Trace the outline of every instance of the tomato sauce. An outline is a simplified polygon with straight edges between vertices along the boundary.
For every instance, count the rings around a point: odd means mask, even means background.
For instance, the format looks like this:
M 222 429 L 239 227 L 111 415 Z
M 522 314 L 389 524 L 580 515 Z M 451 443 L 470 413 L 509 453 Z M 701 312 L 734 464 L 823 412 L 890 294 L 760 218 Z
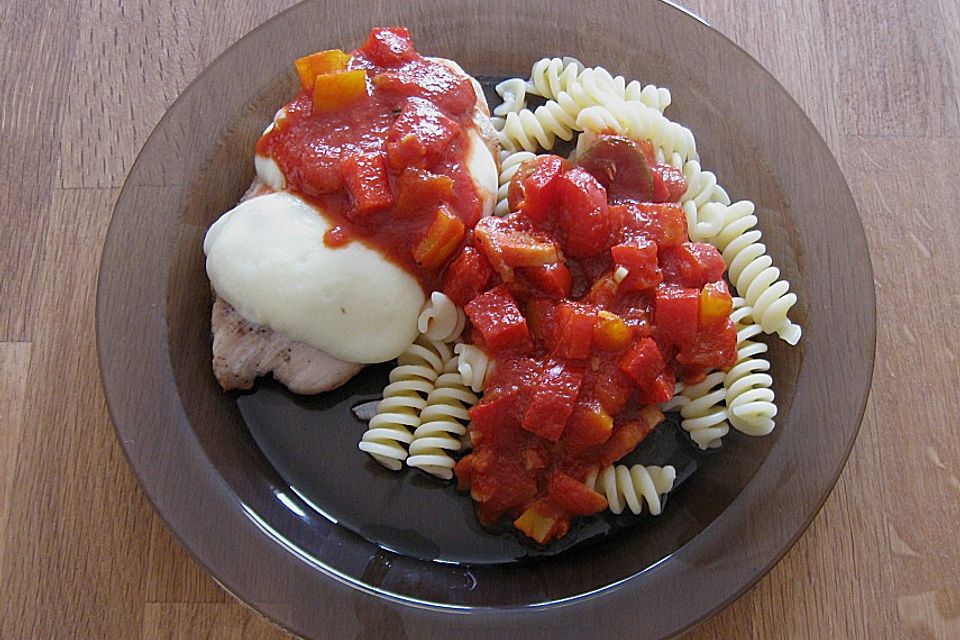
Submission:
M 729 318 L 732 300 L 723 278 L 724 262 L 714 247 L 688 242 L 686 219 L 678 200 L 685 189 L 682 173 L 654 161 L 651 147 L 620 138 L 601 138 L 576 168 L 557 156 L 542 156 L 520 168 L 510 189 L 511 214 L 504 218 L 485 218 L 476 225 L 471 242 L 453 261 L 444 280 L 444 292 L 464 307 L 471 323 L 470 338 L 495 360 L 482 400 L 470 410 L 473 451 L 458 462 L 455 470 L 460 487 L 471 491 L 484 525 L 509 516 L 520 531 L 542 543 L 566 533 L 572 518 L 604 510 L 607 500 L 583 484 L 590 471 L 611 464 L 632 451 L 664 418 L 657 405 L 672 397 L 678 379 L 690 383 L 702 380 L 709 370 L 733 365 L 737 336 Z
M 314 54 L 296 61 L 302 87 L 273 128 L 258 141 L 256 153 L 275 159 L 290 187 L 326 210 L 337 230 L 324 240 L 332 248 L 356 238 L 375 248 L 417 277 L 426 291 L 438 288 L 441 268 L 460 247 L 466 231 L 481 217 L 481 202 L 465 164 L 477 96 L 470 78 L 416 53 L 406 28 L 373 29 L 364 45 L 348 55 L 336 50 Z M 442 243 L 425 238 L 430 231 L 444 234 Z

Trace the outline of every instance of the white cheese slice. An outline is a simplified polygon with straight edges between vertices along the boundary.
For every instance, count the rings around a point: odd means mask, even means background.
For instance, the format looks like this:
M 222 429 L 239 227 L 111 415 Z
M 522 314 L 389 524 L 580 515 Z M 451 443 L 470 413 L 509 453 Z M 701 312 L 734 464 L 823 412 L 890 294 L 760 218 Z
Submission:
M 322 237 L 332 225 L 322 213 L 302 199 L 288 192 L 275 192 L 245 201 L 226 213 L 210 227 L 204 241 L 207 274 L 215 290 L 248 321 L 270 327 L 283 336 L 306 343 L 344 361 L 362 363 L 386 362 L 398 356 L 417 336 L 417 317 L 426 299 L 416 279 L 376 251 L 356 241 L 337 248 L 326 247 Z

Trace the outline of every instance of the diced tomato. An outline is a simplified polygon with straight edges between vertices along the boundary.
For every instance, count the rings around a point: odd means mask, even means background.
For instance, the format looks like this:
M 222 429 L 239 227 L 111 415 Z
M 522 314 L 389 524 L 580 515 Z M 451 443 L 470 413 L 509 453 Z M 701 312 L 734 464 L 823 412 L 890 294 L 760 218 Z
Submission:
M 648 405 L 641 410 L 639 420 L 631 420 L 615 425 L 612 435 L 602 446 L 603 452 L 600 461 L 601 466 L 609 465 L 619 460 L 634 450 L 664 418 L 663 414 L 654 406 Z
M 509 220 L 492 216 L 480 220 L 475 226 L 474 237 L 478 247 L 498 273 L 507 281 L 513 280 L 513 267 L 535 267 L 556 262 L 559 258 L 556 244 L 544 234 L 525 231 L 518 228 Z
M 403 63 L 414 59 L 416 53 L 408 30 L 403 27 L 391 27 L 389 28 L 377 28 L 372 30 L 362 48 L 365 54 L 375 63 L 385 67 L 398 66 Z
M 612 271 L 597 279 L 591 287 L 587 294 L 583 297 L 583 301 L 599 306 L 608 307 L 613 306 L 618 297 L 619 286 L 613 276 Z
M 558 307 L 557 313 L 558 333 L 554 350 L 557 355 L 572 359 L 584 359 L 590 357 L 594 330 L 597 317 L 597 309 L 592 306 L 569 302 L 562 302 Z
M 654 307 L 654 322 L 658 338 L 668 344 L 682 346 L 690 343 L 696 337 L 699 321 L 699 302 L 700 292 L 696 289 L 673 286 L 661 285 L 656 292 Z
M 366 70 L 348 70 L 320 74 L 315 77 L 313 90 L 312 103 L 313 113 L 319 113 L 334 110 L 347 106 L 367 96 Z
M 463 249 L 450 265 L 444 275 L 442 290 L 455 304 L 462 307 L 482 293 L 493 274 L 493 270 L 488 261 L 475 249 L 468 246 Z
M 454 181 L 449 176 L 435 174 L 422 169 L 408 167 L 400 175 L 396 182 L 397 197 L 392 213 L 399 218 L 411 218 L 421 213 L 434 210 L 441 204 L 450 201 L 453 193 Z
M 598 445 L 609 439 L 613 429 L 613 419 L 598 400 L 592 400 L 586 403 L 582 401 L 578 402 L 564 432 L 564 439 L 573 446 L 580 447 L 588 447 Z
M 444 151 L 450 142 L 458 135 L 460 128 L 458 123 L 445 115 L 429 101 L 421 98 L 411 97 L 408 101 L 388 132 L 386 144 L 388 162 L 394 170 L 399 171 L 406 167 L 429 168 L 442 158 Z
M 641 238 L 636 238 L 614 246 L 610 249 L 615 265 L 627 270 L 627 275 L 619 284 L 619 290 L 625 292 L 642 291 L 654 288 L 662 281 L 662 275 L 658 266 L 657 247 L 655 242 Z
M 562 245 L 566 253 L 574 257 L 586 257 L 600 253 L 609 247 L 611 234 L 609 224 L 607 199 L 605 191 L 598 181 L 588 172 L 579 168 L 573 168 L 560 177 L 556 188 L 560 206 L 557 218 L 557 223 L 562 235 Z
M 725 280 L 719 280 L 705 284 L 700 294 L 699 325 L 701 329 L 708 328 L 728 319 L 732 310 L 732 298 Z
M 709 244 L 685 242 L 678 246 L 662 249 L 660 253 L 660 262 L 664 278 L 666 282 L 699 289 L 709 282 L 720 280 L 726 267 L 722 257 L 716 248 Z
M 548 297 L 556 299 L 566 298 L 570 295 L 572 279 L 570 271 L 566 265 L 558 262 L 537 267 L 519 267 L 516 272 L 525 280 L 529 282 L 537 291 Z
M 426 269 L 434 270 L 444 264 L 456 251 L 463 239 L 465 232 L 465 227 L 462 221 L 445 205 L 441 205 L 437 210 L 433 220 L 426 233 L 413 252 L 414 259 L 418 265 Z
M 342 162 L 341 167 L 344 183 L 351 198 L 355 212 L 362 215 L 372 211 L 388 207 L 394 202 L 394 197 L 391 191 L 387 173 L 386 164 L 382 155 L 377 153 L 359 153 L 346 156 Z
M 525 351 L 532 348 L 532 341 L 526 321 L 516 304 L 512 296 L 504 285 L 500 285 L 474 298 L 465 307 L 465 311 L 474 327 L 481 333 L 487 348 L 495 354 L 504 350 Z
M 448 114 L 454 116 L 461 114 L 475 106 L 477 97 L 469 77 L 458 73 L 443 64 L 435 64 L 427 67 L 402 68 L 380 72 L 373 76 L 371 83 L 376 93 L 381 96 L 392 99 L 398 108 L 402 107 L 405 98 L 416 97 L 427 98 Z
M 583 380 L 583 374 L 561 364 L 554 364 L 544 369 L 534 391 L 532 400 L 523 418 L 522 425 L 524 429 L 549 441 L 556 442 L 561 436 L 565 426 L 573 411 Z
M 520 211 L 523 216 L 535 223 L 541 223 L 546 220 L 556 201 L 559 180 L 571 166 L 570 162 L 556 155 L 543 155 L 534 159 L 532 166 L 527 168 L 522 174 L 518 171 L 514 178 L 517 185 L 515 189 L 513 180 L 510 186 L 514 191 L 514 197 L 517 201 L 515 210 Z
M 469 410 L 471 421 L 471 435 L 474 447 L 484 440 L 497 440 L 503 438 L 503 434 L 518 426 L 521 398 L 518 390 L 485 394 L 481 400 Z
M 656 242 L 661 250 L 667 247 L 678 246 L 688 240 L 686 216 L 680 204 L 668 203 L 661 204 L 649 203 L 630 203 L 622 205 L 611 205 L 611 209 L 618 208 L 617 215 L 622 217 L 627 237 L 635 237 L 638 233 Z
M 577 480 L 564 473 L 556 472 L 550 478 L 548 486 L 548 496 L 558 505 L 574 516 L 588 516 L 603 510 L 607 507 L 607 501 L 602 495 L 587 487 L 584 483 Z
M 700 367 L 705 369 L 716 368 L 728 368 L 736 362 L 736 347 L 737 339 L 735 327 L 729 317 L 723 324 L 703 329 L 696 334 L 695 339 L 682 346 L 676 356 L 677 361 L 682 365 Z
M 528 322 L 535 339 L 542 341 L 549 349 L 555 345 L 559 331 L 557 324 L 557 307 L 554 301 L 543 298 L 536 298 L 529 303 L 526 308 Z
M 312 90 L 318 75 L 346 69 L 350 56 L 340 49 L 334 49 L 314 53 L 297 59 L 294 63 L 303 89 Z
M 634 382 L 637 387 L 644 388 L 652 383 L 665 367 L 664 359 L 654 340 L 650 338 L 643 338 L 635 343 L 633 347 L 619 360 L 619 369 Z
M 676 378 L 674 373 L 671 369 L 667 368 L 659 374 L 653 382 L 640 390 L 640 402 L 644 404 L 658 404 L 669 401 L 673 396 L 676 386 Z
M 681 170 L 668 164 L 659 163 L 651 167 L 653 179 L 653 201 L 657 203 L 678 203 L 687 190 L 687 182 Z
M 614 365 L 605 365 L 600 370 L 594 380 L 593 394 L 607 413 L 614 416 L 619 414 L 627 404 L 631 391 L 630 382 Z

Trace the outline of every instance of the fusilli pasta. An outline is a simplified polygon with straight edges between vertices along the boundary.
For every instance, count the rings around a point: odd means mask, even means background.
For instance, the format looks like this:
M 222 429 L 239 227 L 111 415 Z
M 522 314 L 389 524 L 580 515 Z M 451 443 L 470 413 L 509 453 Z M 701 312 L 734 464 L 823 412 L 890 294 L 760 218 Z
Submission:
M 376 414 L 371 419 L 358 447 L 369 454 L 384 466 L 393 470 L 399 470 L 408 454 L 406 446 L 414 439 L 412 431 L 421 425 L 420 411 L 426 406 L 429 393 L 433 390 L 435 381 L 451 355 L 450 348 L 442 342 L 429 341 L 421 337 L 400 355 L 397 366 L 390 372 L 389 383 L 383 392 L 383 398 L 378 405 Z
M 466 320 L 464 312 L 447 296 L 441 292 L 435 291 L 426 303 L 418 318 L 418 329 L 421 334 L 431 341 L 451 342 L 457 339 L 463 330 Z
M 457 368 L 464 384 L 468 386 L 476 393 L 483 392 L 486 380 L 492 370 L 493 362 L 483 350 L 473 345 L 462 343 L 455 344 L 454 350 L 457 355 Z
M 599 472 L 593 471 L 584 484 L 605 496 L 611 512 L 618 515 L 622 513 L 627 506 L 634 515 L 640 515 L 645 503 L 650 515 L 659 515 L 662 511 L 661 497 L 671 491 L 677 474 L 673 466 L 664 467 L 638 464 L 628 468 L 624 465 L 608 466 Z
M 448 452 L 455 452 L 461 450 L 461 440 L 466 432 L 469 419 L 468 408 L 478 401 L 478 397 L 465 386 L 457 369 L 458 357 L 453 355 L 446 362 L 442 373 L 435 381 L 434 389 L 430 391 L 425 405 L 420 412 L 421 423 L 413 434 L 413 439 L 409 446 L 408 466 L 419 468 L 426 472 L 443 479 L 452 479 L 452 470 L 455 462 Z
M 740 201 L 727 206 L 718 203 L 704 205 L 704 207 L 722 207 L 723 225 L 713 242 L 721 252 L 728 269 L 729 278 L 738 294 L 744 298 L 751 311 L 746 315 L 751 318 L 767 333 L 776 333 L 789 344 L 796 345 L 801 336 L 801 328 L 789 320 L 787 313 L 797 300 L 796 294 L 789 292 L 789 282 L 780 279 L 780 270 L 772 265 L 772 259 L 766 252 L 766 247 L 760 241 L 762 234 L 756 227 L 758 221 L 754 213 L 754 204 L 748 201 Z
M 742 298 L 734 298 L 734 312 L 730 315 L 737 329 L 737 360 L 735 365 L 726 372 L 724 379 L 726 394 L 727 419 L 734 428 L 746 434 L 756 436 L 768 435 L 775 427 L 774 419 L 778 409 L 774 403 L 774 393 L 771 388 L 772 378 L 767 372 L 770 368 L 770 364 L 767 360 L 754 357 L 767 351 L 767 345 L 749 340 L 761 332 L 760 326 L 753 324 L 742 324 L 748 317 L 749 310 Z
M 685 386 L 680 393 L 685 399 L 680 407 L 681 427 L 690 434 L 691 439 L 703 450 L 721 447 L 721 440 L 730 431 L 726 420 L 728 414 L 723 403 L 727 392 L 723 384 L 726 376 L 721 370 L 710 374 L 700 383 Z

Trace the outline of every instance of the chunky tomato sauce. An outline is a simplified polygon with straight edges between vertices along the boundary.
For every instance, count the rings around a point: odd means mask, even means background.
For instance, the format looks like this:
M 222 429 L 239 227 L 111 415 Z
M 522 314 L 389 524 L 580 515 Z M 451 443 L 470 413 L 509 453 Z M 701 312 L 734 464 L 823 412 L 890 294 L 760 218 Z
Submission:
M 363 46 L 348 55 L 338 50 L 320 52 L 296 61 L 303 88 L 285 108 L 286 115 L 257 143 L 257 153 L 275 159 L 291 188 L 312 199 L 328 211 L 337 229 L 326 237 L 327 246 L 337 247 L 355 238 L 370 244 L 416 276 L 427 291 L 438 288 L 441 268 L 460 247 L 466 232 L 481 216 L 481 203 L 465 162 L 477 97 L 470 78 L 416 53 L 406 28 L 374 29 Z
M 482 400 L 470 411 L 473 450 L 455 466 L 460 487 L 471 490 L 481 522 L 489 525 L 508 515 L 524 533 L 542 543 L 566 533 L 572 517 L 592 514 L 606 508 L 606 499 L 583 484 L 591 470 L 613 463 L 633 450 L 664 418 L 656 405 L 672 397 L 677 379 L 690 383 L 702 380 L 708 370 L 733 365 L 737 335 L 730 320 L 731 298 L 723 278 L 724 262 L 713 246 L 688 242 L 685 214 L 678 202 L 686 187 L 682 174 L 670 166 L 655 163 L 651 146 L 612 136 L 599 136 L 575 167 L 557 156 L 541 156 L 521 168 L 510 189 L 511 214 L 504 218 L 484 218 L 475 227 L 471 241 L 450 265 L 444 280 L 444 292 L 465 309 L 471 324 L 470 339 L 495 359 Z

